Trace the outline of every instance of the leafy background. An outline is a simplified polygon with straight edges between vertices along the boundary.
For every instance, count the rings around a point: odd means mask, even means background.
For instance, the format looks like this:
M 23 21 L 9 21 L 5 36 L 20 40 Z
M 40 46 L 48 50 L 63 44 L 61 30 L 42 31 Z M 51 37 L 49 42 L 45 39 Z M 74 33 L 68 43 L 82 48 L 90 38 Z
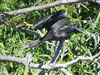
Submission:
M 59 7 L 45 9 L 40 11 L 36 11 L 27 13 L 26 14 L 21 16 L 17 16 L 7 17 L 6 20 L 14 25 L 18 25 L 25 21 L 34 25 L 36 23 L 40 20 L 45 16 L 53 12 L 55 12 L 62 9 L 66 11 L 68 14 L 68 16 L 67 17 L 70 24 L 79 24 L 82 28 L 84 32 L 84 33 L 75 34 L 70 37 L 67 42 L 64 43 L 63 52 L 64 53 L 60 55 L 62 56 L 58 59 L 57 63 L 65 63 L 74 59 L 78 56 L 90 56 L 94 55 L 99 52 L 100 48 L 100 5 L 95 3 L 87 2 L 85 3 L 72 4 L 57 6 Z M 52 50 L 53 42 L 45 42 L 38 46 L 34 48 L 32 48 L 24 49 L 23 47 L 31 41 L 36 39 L 38 38 L 37 36 L 29 35 L 26 34 L 22 32 L 13 30 L 13 29 L 2 24 L 0 24 L 0 54 L 3 55 L 12 55 L 21 57 L 25 57 L 28 52 L 35 53 L 33 57 L 33 62 L 36 63 L 43 63 L 45 64 L 50 61 L 50 60 L 54 54 L 54 52 L 56 51 Z M 32 6 L 33 5 L 43 5 L 57 0 L 44 0 L 46 1 L 38 0 L 0 0 L 0 12 L 3 12 L 15 10 L 23 8 Z M 91 63 L 89 62 L 79 62 L 76 64 L 67 68 L 68 71 L 74 75 L 99 75 L 100 73 L 100 60 L 96 60 Z M 1 62 L 0 60 L 0 75 L 23 75 L 25 69 L 22 65 L 11 62 Z M 38 31 L 41 35 L 41 36 L 45 35 L 46 31 L 44 28 L 43 30 L 39 31 L 38 29 L 37 33 Z M 35 69 L 30 69 L 30 75 L 34 75 L 35 74 L 37 70 Z M 63 75 L 58 71 L 54 72 L 53 70 L 51 74 L 52 75 Z M 43 75 L 45 74 L 40 74 Z

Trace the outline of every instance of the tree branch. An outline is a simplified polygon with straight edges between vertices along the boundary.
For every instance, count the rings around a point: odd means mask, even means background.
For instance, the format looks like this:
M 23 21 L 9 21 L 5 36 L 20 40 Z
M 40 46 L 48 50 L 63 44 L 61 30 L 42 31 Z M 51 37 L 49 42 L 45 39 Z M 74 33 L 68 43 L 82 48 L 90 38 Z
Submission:
M 29 68 L 35 68 L 35 69 L 45 69 L 45 70 L 51 69 L 52 71 L 53 69 L 59 69 L 59 68 L 67 68 L 68 66 L 76 64 L 78 61 L 89 61 L 92 62 L 94 59 L 98 58 L 100 56 L 100 52 L 95 55 L 91 57 L 82 57 L 82 56 L 80 56 L 77 58 L 76 59 L 66 63 L 66 64 L 49 64 L 49 65 L 43 65 L 43 64 L 35 64 L 31 62 L 30 59 L 32 59 L 32 56 L 30 57 L 30 55 L 29 55 L 29 58 L 27 57 L 28 55 L 25 58 L 15 57 L 15 56 L 3 56 L 3 55 L 0 55 L 0 61 L 16 62 L 16 63 L 23 64 L 25 66 L 25 65 L 29 65 Z M 27 59 L 26 58 L 27 58 Z M 30 62 L 30 63 L 29 63 Z
M 60 1 L 56 1 L 49 4 L 47 4 L 40 6 L 33 6 L 21 9 L 7 12 L 3 13 L 0 14 L 1 15 L 7 15 L 11 16 L 20 14 L 24 14 L 28 12 L 36 11 L 37 10 L 41 10 L 49 8 L 51 8 L 62 5 L 69 4 L 77 3 L 84 2 L 89 2 L 87 1 L 91 2 L 95 2 L 99 4 L 100 4 L 100 0 L 58 0 Z

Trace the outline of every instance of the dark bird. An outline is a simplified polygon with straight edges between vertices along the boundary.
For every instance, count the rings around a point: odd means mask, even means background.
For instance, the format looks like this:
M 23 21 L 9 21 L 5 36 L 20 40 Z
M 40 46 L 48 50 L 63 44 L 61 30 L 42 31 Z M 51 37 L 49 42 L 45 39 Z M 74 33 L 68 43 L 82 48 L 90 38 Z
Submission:
M 58 11 L 54 13 L 53 13 L 50 15 L 46 17 L 41 21 L 36 24 L 35 24 L 33 28 L 34 28 L 34 30 L 46 28 L 48 31 L 50 30 L 52 25 L 59 20 L 62 19 L 66 18 L 66 14 L 64 10 L 59 10 L 61 11 Z
M 51 28 L 45 35 L 45 36 L 40 38 L 36 40 L 31 42 L 31 43 L 25 46 L 25 48 L 34 47 L 41 43 L 45 41 L 49 41 L 54 40 L 59 41 L 64 40 L 71 36 L 73 34 L 79 32 L 81 32 L 81 29 L 77 26 L 69 26 L 65 25 L 67 24 L 67 22 L 65 18 L 63 19 L 61 19 L 59 20 L 51 26 Z

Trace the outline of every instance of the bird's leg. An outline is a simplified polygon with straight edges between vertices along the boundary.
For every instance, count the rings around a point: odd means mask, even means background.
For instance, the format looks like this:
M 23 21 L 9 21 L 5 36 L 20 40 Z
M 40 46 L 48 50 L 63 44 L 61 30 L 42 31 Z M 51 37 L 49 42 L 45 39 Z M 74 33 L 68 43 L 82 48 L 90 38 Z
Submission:
M 50 64 L 54 64 L 56 62 L 60 55 L 62 51 L 61 51 L 63 44 L 64 40 L 62 41 L 60 41 L 60 43 L 56 51 L 54 56 L 52 58 L 50 62 Z
M 60 41 L 59 45 L 56 51 L 49 64 L 52 64 L 50 65 L 54 64 L 55 64 L 55 63 L 59 57 L 62 51 L 63 44 L 64 40 Z M 48 70 L 47 73 L 50 74 L 50 70 Z

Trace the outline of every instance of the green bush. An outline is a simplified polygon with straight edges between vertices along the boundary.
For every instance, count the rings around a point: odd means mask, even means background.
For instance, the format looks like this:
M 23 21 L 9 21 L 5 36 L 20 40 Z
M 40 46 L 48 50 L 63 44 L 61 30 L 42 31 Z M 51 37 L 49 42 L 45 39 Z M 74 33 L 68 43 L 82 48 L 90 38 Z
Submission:
M 70 24 L 77 24 L 81 26 L 84 33 L 75 34 L 68 38 L 68 43 L 65 42 L 64 44 L 63 51 L 65 51 L 65 56 L 62 55 L 57 62 L 58 63 L 65 63 L 69 61 L 70 61 L 78 56 L 90 56 L 94 55 L 99 52 L 100 48 L 100 6 L 96 4 L 86 2 L 86 3 L 71 4 L 59 6 L 54 8 L 49 8 L 44 10 L 38 11 L 30 12 L 22 16 L 16 17 L 17 16 L 8 17 L 5 19 L 9 22 L 14 25 L 16 25 L 20 24 L 24 20 L 29 23 L 34 24 L 38 22 L 40 20 L 45 16 L 53 12 L 55 12 L 61 9 L 65 10 L 68 14 L 68 20 Z M 31 41 L 37 39 L 37 37 L 32 35 L 28 35 L 20 31 L 13 30 L 13 29 L 2 24 L 0 24 L 0 54 L 3 55 L 12 55 L 21 57 L 25 57 L 28 52 L 35 53 L 35 54 L 33 57 L 33 62 L 36 63 L 42 63 L 46 64 L 51 59 L 54 54 L 51 49 L 52 45 L 52 42 L 45 42 L 42 44 L 34 48 L 32 48 L 24 49 L 23 47 Z M 4 12 L 8 11 L 15 10 L 34 5 L 42 5 L 48 3 L 50 3 L 54 0 L 44 0 L 46 1 L 38 0 L 1 0 L 0 3 L 0 12 Z M 67 68 L 68 71 L 74 75 L 99 75 L 100 69 L 100 60 L 96 60 L 98 61 L 88 62 L 79 62 L 76 64 Z M 24 71 L 24 66 L 20 65 L 16 63 L 6 62 L 0 62 L 0 75 L 23 75 Z M 34 75 L 36 72 L 35 68 L 30 70 L 30 75 Z M 46 32 L 45 28 L 44 30 L 38 31 L 41 35 L 42 37 Z M 51 75 L 63 75 L 59 72 L 56 72 L 52 71 Z M 5 69 L 5 72 L 2 71 Z

